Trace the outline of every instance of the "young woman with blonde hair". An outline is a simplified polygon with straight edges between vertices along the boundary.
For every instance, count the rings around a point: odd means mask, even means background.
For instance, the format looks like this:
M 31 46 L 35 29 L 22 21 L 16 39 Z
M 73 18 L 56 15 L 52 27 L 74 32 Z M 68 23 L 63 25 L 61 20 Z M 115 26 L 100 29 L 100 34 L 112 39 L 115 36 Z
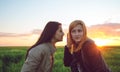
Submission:
M 96 45 L 93 40 L 87 37 L 87 30 L 85 24 L 82 20 L 76 20 L 72 22 L 69 27 L 69 31 L 67 37 L 67 45 L 65 46 L 64 55 L 64 65 L 69 67 L 71 68 L 71 72 L 111 72 L 104 60 L 99 50 L 98 50 Z

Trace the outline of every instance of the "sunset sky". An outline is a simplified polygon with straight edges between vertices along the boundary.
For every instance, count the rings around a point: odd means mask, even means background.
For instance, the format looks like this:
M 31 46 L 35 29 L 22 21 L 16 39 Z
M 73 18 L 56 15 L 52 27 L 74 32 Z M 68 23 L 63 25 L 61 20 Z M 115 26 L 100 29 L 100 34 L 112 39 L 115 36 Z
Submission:
M 63 30 L 65 33 L 65 35 L 62 42 L 57 43 L 57 45 L 65 45 L 66 43 L 66 35 L 69 24 L 74 20 L 79 19 L 84 21 L 87 27 L 88 33 L 88 37 L 92 38 L 96 43 L 98 45 L 109 45 L 113 46 L 115 45 L 120 46 L 120 4 L 120 0 L 0 0 L 0 46 L 30 46 L 34 44 L 37 40 L 44 27 L 48 21 L 58 21 L 62 23 Z

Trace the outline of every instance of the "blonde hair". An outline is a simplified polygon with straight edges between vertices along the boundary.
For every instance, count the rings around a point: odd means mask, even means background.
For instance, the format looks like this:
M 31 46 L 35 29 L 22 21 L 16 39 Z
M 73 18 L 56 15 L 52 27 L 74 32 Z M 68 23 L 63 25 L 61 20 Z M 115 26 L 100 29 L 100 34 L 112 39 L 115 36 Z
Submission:
M 71 53 L 76 52 L 80 50 L 84 42 L 86 41 L 87 37 L 87 30 L 85 24 L 82 20 L 76 20 L 72 22 L 69 26 L 69 31 L 67 37 L 68 35 L 68 44 L 67 44 L 69 48 L 69 50 Z M 83 29 L 83 36 L 78 46 L 77 47 L 76 49 L 75 44 L 75 43 L 72 38 L 71 34 L 71 30 L 78 25 L 81 25 Z

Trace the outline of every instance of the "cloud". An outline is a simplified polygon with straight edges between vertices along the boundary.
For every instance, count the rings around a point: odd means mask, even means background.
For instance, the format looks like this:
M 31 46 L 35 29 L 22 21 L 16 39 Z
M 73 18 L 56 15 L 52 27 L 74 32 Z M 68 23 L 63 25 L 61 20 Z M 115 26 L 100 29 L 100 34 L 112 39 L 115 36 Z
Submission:
M 11 33 L 6 33 L 0 32 L 0 37 L 4 37 L 13 36 L 17 34 Z
M 0 32 L 0 37 L 23 37 L 30 36 L 34 34 L 39 34 L 40 35 L 42 31 L 43 30 L 38 29 L 33 29 L 35 30 L 30 31 L 32 32 L 20 34 L 14 33 L 8 33 Z
M 95 38 L 96 37 L 106 38 L 111 37 L 120 37 L 120 23 L 106 23 L 108 24 L 103 24 L 93 25 L 87 28 L 88 30 L 87 29 L 88 33 L 88 36 Z
M 103 38 L 112 37 L 118 37 L 119 36 L 120 38 L 120 23 L 107 23 L 105 24 L 101 24 L 93 25 L 89 27 L 87 27 L 88 35 L 90 37 L 94 38 L 99 37 Z M 19 34 L 13 33 L 8 33 L 0 32 L 0 37 L 25 37 L 30 36 L 35 34 L 40 35 L 42 32 L 43 31 L 39 29 L 35 29 L 33 30 L 28 33 Z M 68 31 L 68 29 L 63 29 L 63 31 L 65 35 L 65 37 Z
M 34 29 L 32 32 L 32 34 L 41 34 L 42 32 L 42 30 L 38 29 Z
M 0 37 L 18 37 L 23 36 L 27 36 L 32 35 L 30 33 L 22 34 L 10 33 L 6 33 L 0 32 Z
M 95 38 L 99 39 L 107 41 L 108 41 L 112 42 L 108 44 L 110 45 L 115 44 L 115 45 L 119 45 L 120 41 L 120 24 L 114 23 L 110 23 L 108 24 L 103 24 L 93 25 L 89 27 L 87 27 L 88 33 L 88 37 L 92 38 L 93 39 L 97 39 Z M 33 30 L 28 33 L 19 34 L 15 33 L 8 33 L 0 32 L 0 45 L 6 45 L 11 46 L 9 45 L 15 46 L 13 45 L 20 46 L 30 46 L 35 43 L 42 32 L 43 31 L 39 29 L 35 29 Z M 64 35 L 65 33 L 64 38 L 64 43 L 66 43 L 66 39 L 68 31 L 68 29 L 63 29 Z M 63 44 L 62 42 L 61 44 Z
M 37 29 L 34 30 L 30 31 L 32 32 L 20 34 L 14 33 L 6 33 L 0 32 L 0 46 L 7 46 L 5 45 L 10 46 L 30 46 L 36 42 L 38 38 L 41 33 L 41 30 Z M 40 31 L 40 32 L 39 33 L 39 31 Z

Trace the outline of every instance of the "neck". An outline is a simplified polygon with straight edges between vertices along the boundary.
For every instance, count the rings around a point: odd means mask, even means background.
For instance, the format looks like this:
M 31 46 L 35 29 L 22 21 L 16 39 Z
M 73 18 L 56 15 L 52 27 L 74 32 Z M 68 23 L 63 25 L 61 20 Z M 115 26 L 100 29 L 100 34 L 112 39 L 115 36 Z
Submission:
M 54 48 L 56 43 L 54 40 L 53 40 L 52 39 L 51 43 L 53 46 Z
M 81 41 L 75 43 L 76 48 L 77 46 L 78 48 L 78 46 L 80 42 Z

